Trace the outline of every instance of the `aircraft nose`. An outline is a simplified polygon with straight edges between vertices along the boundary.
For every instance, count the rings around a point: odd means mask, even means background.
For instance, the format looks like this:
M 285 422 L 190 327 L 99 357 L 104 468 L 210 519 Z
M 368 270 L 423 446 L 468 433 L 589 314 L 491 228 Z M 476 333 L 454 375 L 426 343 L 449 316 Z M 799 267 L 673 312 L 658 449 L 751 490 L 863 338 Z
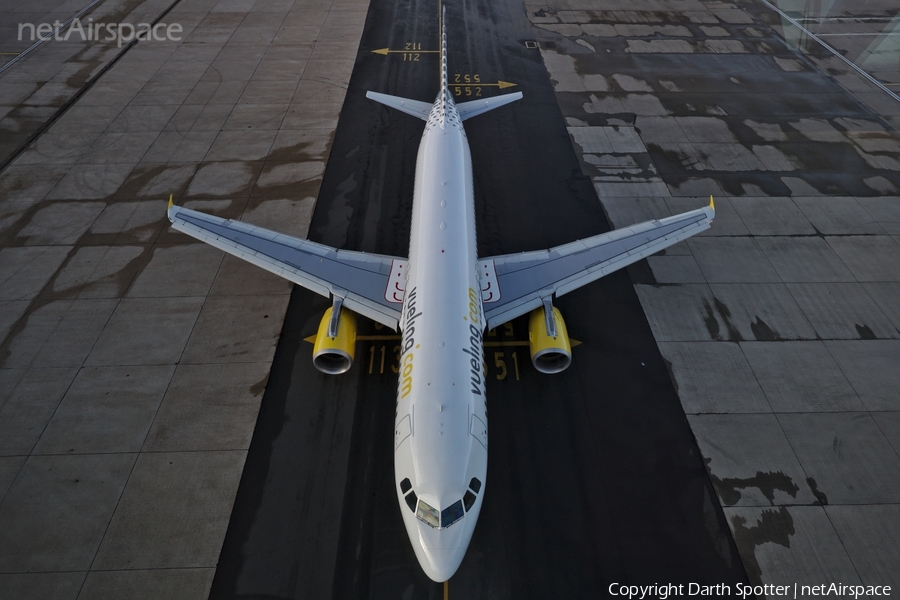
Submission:
M 417 518 L 411 513 L 404 512 L 404 521 L 417 559 L 422 569 L 429 578 L 438 583 L 449 580 L 460 567 L 473 534 L 478 514 L 478 503 L 466 515 L 444 527 L 433 527 L 421 518 Z M 424 501 L 420 495 L 419 502 L 429 502 L 430 498 L 426 496 Z
M 437 582 L 443 582 L 449 580 L 459 568 L 465 554 L 471 535 L 471 525 L 466 518 L 447 528 L 438 530 L 419 522 L 419 538 L 421 542 L 419 549 L 419 561 L 423 569 L 429 578 Z
M 439 549 L 431 548 L 426 550 L 427 559 L 427 565 L 423 563 L 423 569 L 431 580 L 438 582 L 448 581 L 458 569 L 461 563 L 465 553 L 465 548 L 457 548 Z

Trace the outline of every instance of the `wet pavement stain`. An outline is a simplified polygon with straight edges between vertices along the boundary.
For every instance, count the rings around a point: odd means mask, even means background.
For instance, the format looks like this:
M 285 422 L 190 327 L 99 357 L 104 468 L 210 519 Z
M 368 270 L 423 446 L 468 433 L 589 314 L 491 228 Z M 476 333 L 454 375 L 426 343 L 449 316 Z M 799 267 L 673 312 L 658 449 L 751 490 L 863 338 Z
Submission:
M 717 298 L 714 297 L 712 306 L 706 298 L 702 300 L 705 313 L 703 320 L 712 339 L 717 340 L 722 340 L 720 333 L 721 327 L 715 314 L 718 313 L 725 325 L 728 335 L 727 341 L 743 341 L 743 338 L 738 330 L 731 321 L 731 313 L 727 306 Z
M 11 348 L 17 337 L 27 330 L 30 318 L 44 308 L 56 302 L 77 299 L 82 292 L 89 290 L 103 281 L 91 281 L 76 285 L 67 287 L 61 290 L 55 290 L 56 283 L 78 252 L 84 246 L 74 245 L 70 250 L 61 265 L 31 303 L 0 344 L 0 367 L 4 366 L 11 354 Z M 149 263 L 152 256 L 152 246 L 146 245 L 138 256 L 131 259 L 120 269 L 106 278 L 114 281 L 118 289 L 113 298 L 122 298 L 130 285 Z
M 29 320 L 37 311 L 56 301 L 54 298 L 41 298 L 39 294 L 37 299 L 33 300 L 24 313 L 10 330 L 6 337 L 0 344 L 0 368 L 4 367 L 12 352 L 11 347 L 16 338 L 26 330 Z M 67 256 L 63 263 L 63 267 L 74 255 L 77 249 L 75 246 L 71 247 Z M 44 289 L 51 289 L 52 280 L 45 285 Z M 59 269 L 54 277 L 58 276 Z
M 757 341 L 779 341 L 783 339 L 779 334 L 768 326 L 760 317 L 756 316 L 754 321 L 750 323 L 750 327 L 753 334 Z
M 874 340 L 878 338 L 874 333 L 869 327 L 865 325 L 855 324 L 855 328 L 861 339 L 866 340 Z
M 0 127 L 5 143 L 15 143 L 22 144 L 29 138 L 31 134 L 41 126 L 51 117 L 56 110 L 50 107 L 41 107 L 21 105 L 16 107 L 4 116 Z M 0 155 L 0 162 L 7 157 Z
M 724 321 L 729 334 L 729 341 L 742 341 L 743 339 L 736 327 L 731 323 L 731 313 L 727 306 L 717 298 L 714 297 L 714 302 L 716 309 L 719 313 Z
M 775 506 L 775 491 L 781 491 L 795 498 L 800 490 L 799 486 L 793 482 L 792 478 L 780 471 L 776 472 L 767 472 L 757 471 L 753 477 L 747 478 L 720 478 L 713 474 L 710 468 L 711 458 L 704 458 L 707 469 L 719 495 L 725 505 L 732 506 L 736 505 L 741 499 L 741 489 L 756 488 L 764 495 L 771 505 Z
M 31 146 L 85 94 L 130 50 L 141 41 L 136 38 L 123 47 L 116 40 L 97 40 L 73 56 L 63 56 L 62 61 L 66 66 L 77 64 L 79 58 L 86 59 L 88 64 L 69 76 L 69 81 L 78 82 L 84 78 L 83 84 L 74 88 L 66 83 L 57 84 L 51 81 L 43 81 L 36 91 L 0 121 L 0 129 L 5 128 L 18 132 L 15 137 L 5 136 L 3 149 L 0 153 L 0 174 Z M 131 2 L 120 7 L 121 15 L 115 12 L 104 16 L 104 22 L 118 22 L 115 18 L 120 15 L 123 19 L 143 4 L 143 0 L 131 0 Z M 61 92 L 49 103 L 44 99 L 28 102 L 40 93 L 42 88 L 50 85 L 64 86 L 68 89 Z M 155 25 L 182 1 L 175 0 L 150 23 Z M 85 14 L 80 18 L 91 19 L 92 11 Z M 21 119 L 10 118 L 10 114 Z M 89 56 L 97 53 L 97 58 Z
M 190 164 L 175 163 L 173 164 L 139 164 L 127 177 L 115 193 L 111 195 L 112 201 L 119 200 L 132 200 L 144 198 L 158 198 L 164 201 L 170 193 L 176 198 L 182 197 L 200 165 Z
M 819 49 L 804 54 L 789 46 L 770 26 L 781 27 L 765 10 L 753 15 L 741 10 L 741 23 L 725 22 L 729 17 L 714 10 L 696 22 L 682 15 L 593 11 L 563 11 L 551 14 L 542 9 L 534 15 L 544 56 L 552 58 L 551 73 L 564 114 L 592 126 L 616 119 L 633 122 L 647 116 L 659 119 L 712 115 L 727 121 L 736 137 L 735 164 L 727 168 L 716 166 L 718 150 L 703 150 L 707 143 L 688 136 L 689 143 L 678 143 L 673 139 L 662 142 L 641 134 L 663 181 L 676 190 L 700 175 L 733 196 L 755 195 L 790 196 L 799 193 L 869 196 L 889 194 L 900 188 L 898 151 L 886 145 L 865 147 L 835 123 L 839 144 L 821 143 L 791 126 L 795 122 L 822 114 L 837 114 L 835 121 L 867 119 L 878 129 L 890 129 L 887 123 L 851 96 L 813 62 Z M 766 121 L 766 127 L 782 130 L 778 140 L 768 140 L 739 123 L 749 117 Z M 603 91 L 586 86 L 585 93 L 566 89 L 578 81 L 595 83 L 600 76 L 608 85 Z M 804 94 L 794 93 L 783 84 L 786 77 L 804 79 Z M 640 90 L 650 91 L 658 105 L 652 108 L 647 102 Z M 761 156 L 765 167 L 760 167 L 753 155 Z
M 124 266 L 117 271 L 99 280 L 89 281 L 57 290 L 57 283 L 61 276 L 83 246 L 76 246 L 51 279 L 38 297 L 41 301 L 55 301 L 78 298 L 81 294 L 107 281 L 113 281 L 116 287 L 116 292 L 108 297 L 122 298 L 131 284 L 140 274 L 151 260 L 154 248 L 148 245 L 140 247 L 140 254 L 128 260 Z M 33 311 L 29 309 L 29 313 Z
M 98 80 L 105 70 L 138 43 L 134 42 L 117 50 L 117 40 L 102 40 L 96 41 L 85 41 L 86 46 L 71 56 L 64 56 L 60 68 L 83 65 L 67 76 L 65 82 L 49 81 L 35 81 L 37 87 L 33 94 L 0 120 L 0 131 L 4 131 L 3 151 L 0 155 L 0 173 L 51 125 L 64 115 L 68 108 Z M 98 22 L 109 23 L 123 22 L 126 18 L 143 4 L 143 0 L 130 0 L 106 14 L 99 14 L 97 10 L 91 10 L 80 17 L 84 21 L 98 17 Z M 34 58 L 52 61 L 52 45 L 57 42 L 51 41 L 36 50 Z M 23 69 L 25 65 L 15 65 L 12 69 Z M 181 0 L 177 0 L 163 14 L 170 10 Z M 55 92 L 49 86 L 58 87 L 59 91 Z M 108 4 L 101 4 L 100 8 L 108 8 Z M 70 29 L 62 29 L 64 35 Z
M 249 197 L 264 166 L 264 161 L 219 161 L 200 163 L 184 194 L 184 198 L 219 198 L 228 199 Z
M 268 382 L 269 376 L 268 374 L 264 377 L 258 382 L 252 385 L 249 389 L 250 392 L 254 398 L 262 396 L 265 391 Z M 268 318 L 268 315 L 266 315 L 262 318 Z
M 740 515 L 731 515 L 731 523 L 735 542 L 740 552 L 743 563 L 752 584 L 757 585 L 762 585 L 762 570 L 755 553 L 756 548 L 766 543 L 774 543 L 790 549 L 790 536 L 795 535 L 795 530 L 792 516 L 786 507 L 763 510 L 756 524 L 748 527 L 746 519 Z
M 267 155 L 266 160 L 275 162 L 282 161 L 302 162 L 326 160 L 330 153 L 333 138 L 329 138 L 327 141 L 323 139 L 313 139 L 282 147 L 272 149 Z
M 826 495 L 818 489 L 817 483 L 813 477 L 807 477 L 806 480 L 808 486 L 813 494 L 817 499 L 816 504 L 823 505 L 828 505 L 828 500 Z
M 7 230 L 7 240 L 3 243 L 3 247 L 35 246 L 40 245 L 66 245 L 75 244 L 83 237 L 85 232 L 97 218 L 102 210 L 102 202 L 91 200 L 70 200 L 68 201 L 45 201 L 37 203 L 21 214 L 20 218 Z M 85 230 L 78 234 L 79 227 Z
M 720 333 L 720 326 L 714 312 L 713 308 L 706 299 L 703 299 L 703 305 L 705 312 L 703 319 L 710 336 L 714 340 L 721 340 Z
M 321 178 L 285 184 L 277 186 L 262 188 L 256 188 L 240 220 L 248 219 L 247 214 L 263 206 L 268 201 L 289 199 L 293 206 L 304 206 L 303 210 L 311 211 L 313 207 L 305 208 L 308 203 L 315 204 L 321 185 Z M 271 228 L 281 233 L 293 236 L 307 237 L 304 232 L 290 229 L 286 226 L 272 223 Z
M 252 192 L 253 197 L 268 197 L 291 198 L 317 197 L 321 184 L 324 167 L 323 162 L 306 162 L 292 161 L 284 163 L 275 163 L 267 162 L 256 183 Z
M 93 74 L 109 59 L 110 51 L 116 46 L 117 40 L 111 40 L 105 43 L 104 39 L 86 46 L 69 60 L 67 64 L 82 64 L 81 68 L 67 77 L 66 82 L 73 90 L 78 90 L 88 82 Z M 143 0 L 133 0 L 116 7 L 108 13 L 102 15 L 102 23 L 123 23 L 131 12 L 143 4 Z M 83 19 L 91 19 L 92 11 L 81 18 Z M 102 7 L 107 8 L 109 4 Z

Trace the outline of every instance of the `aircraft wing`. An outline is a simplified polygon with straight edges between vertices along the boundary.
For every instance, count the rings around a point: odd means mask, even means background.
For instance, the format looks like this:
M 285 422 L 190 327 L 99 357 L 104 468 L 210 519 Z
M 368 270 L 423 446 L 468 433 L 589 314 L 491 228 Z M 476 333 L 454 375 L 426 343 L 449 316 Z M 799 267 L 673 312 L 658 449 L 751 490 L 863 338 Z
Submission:
M 228 220 L 173 205 L 170 200 L 168 215 L 173 228 L 207 243 L 326 297 L 333 295 L 342 297 L 344 306 L 371 319 L 397 329 L 401 311 L 402 289 L 388 291 L 388 284 L 398 283 L 398 277 L 391 277 L 392 270 L 405 272 L 406 260 L 401 258 L 337 249 L 310 241 L 285 235 L 237 221 Z
M 650 221 L 619 229 L 546 250 L 493 257 L 481 260 L 482 264 L 491 275 L 486 279 L 495 281 L 496 288 L 490 295 L 483 289 L 485 317 L 489 328 L 495 327 L 541 306 L 543 298 L 563 295 L 709 228 L 714 216 L 714 206 L 711 198 L 710 206 L 663 219 Z

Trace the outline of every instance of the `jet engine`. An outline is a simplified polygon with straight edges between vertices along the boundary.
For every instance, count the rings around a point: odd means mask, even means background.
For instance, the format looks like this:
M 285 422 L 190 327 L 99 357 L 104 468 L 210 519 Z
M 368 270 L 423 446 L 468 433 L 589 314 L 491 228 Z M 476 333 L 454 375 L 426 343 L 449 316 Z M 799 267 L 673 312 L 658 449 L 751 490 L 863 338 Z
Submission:
M 339 302 L 335 307 L 329 308 L 324 314 L 319 326 L 313 349 L 313 364 L 320 371 L 327 374 L 339 374 L 344 373 L 350 369 L 354 358 L 357 333 L 357 326 L 355 314 L 348 310 L 341 310 Z
M 559 310 L 547 302 L 543 307 L 533 310 L 529 316 L 529 341 L 532 363 L 539 372 L 550 374 L 563 371 L 570 365 L 572 357 L 571 352 L 571 347 L 564 320 Z

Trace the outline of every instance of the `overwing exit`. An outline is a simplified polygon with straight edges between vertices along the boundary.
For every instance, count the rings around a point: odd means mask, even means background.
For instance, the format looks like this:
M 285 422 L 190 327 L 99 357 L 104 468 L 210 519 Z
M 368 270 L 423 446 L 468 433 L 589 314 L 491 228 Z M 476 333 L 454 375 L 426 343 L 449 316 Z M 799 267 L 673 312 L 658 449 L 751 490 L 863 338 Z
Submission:
M 172 227 L 333 300 L 323 317 L 313 346 L 313 362 L 323 373 L 340 374 L 352 368 L 356 339 L 356 313 L 402 332 L 395 429 L 395 486 L 405 527 L 420 565 L 431 580 L 446 581 L 457 571 L 471 539 L 486 489 L 488 435 L 482 336 L 485 331 L 528 313 L 530 349 L 534 367 L 544 373 L 562 372 L 571 363 L 571 349 L 563 317 L 552 300 L 709 228 L 714 216 L 712 197 L 708 207 L 623 228 L 546 250 L 482 258 L 477 257 L 471 155 L 462 121 L 523 98 L 520 92 L 456 105 L 448 86 L 446 30 L 442 22 L 440 91 L 432 104 L 369 91 L 366 97 L 426 121 L 417 156 L 409 254 L 408 258 L 342 250 L 176 206 L 170 200 L 168 214 Z

